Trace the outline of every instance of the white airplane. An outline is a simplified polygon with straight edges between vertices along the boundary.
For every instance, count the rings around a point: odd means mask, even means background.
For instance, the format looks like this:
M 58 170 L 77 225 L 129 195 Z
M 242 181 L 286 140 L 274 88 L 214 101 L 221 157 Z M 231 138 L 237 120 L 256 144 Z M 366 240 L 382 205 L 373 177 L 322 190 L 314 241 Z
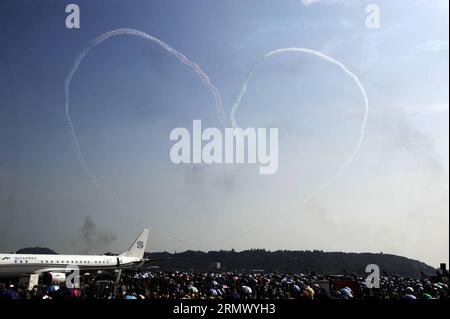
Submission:
M 51 255 L 29 254 L 0 254 L 0 278 L 11 278 L 29 275 L 40 275 L 44 274 L 51 275 L 51 282 L 64 282 L 66 278 L 66 274 L 77 267 L 81 271 L 88 271 L 125 269 L 138 267 L 143 265 L 147 261 L 143 257 L 149 233 L 149 229 L 144 229 L 129 250 L 117 256 L 97 255 Z

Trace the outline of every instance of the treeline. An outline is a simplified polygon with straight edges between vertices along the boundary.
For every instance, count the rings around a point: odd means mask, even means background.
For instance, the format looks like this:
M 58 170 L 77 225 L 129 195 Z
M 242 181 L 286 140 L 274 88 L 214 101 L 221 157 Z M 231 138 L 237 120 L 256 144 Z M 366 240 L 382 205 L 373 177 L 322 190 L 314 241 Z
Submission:
M 365 274 L 366 265 L 377 264 L 384 275 L 399 275 L 411 277 L 420 277 L 422 273 L 429 275 L 434 275 L 436 270 L 422 262 L 399 256 L 380 253 L 376 254 L 370 253 L 354 253 L 311 251 L 277 251 L 273 252 L 260 249 L 254 249 L 240 252 L 232 251 L 212 251 L 207 253 L 198 251 L 187 251 L 182 253 L 172 254 L 167 252 L 159 253 L 147 253 L 146 257 L 154 261 L 150 265 L 159 266 L 161 270 L 177 271 L 213 271 L 212 264 L 221 263 L 221 271 L 255 271 L 260 270 L 299 273 L 315 272 L 328 275 L 335 275 L 349 273 Z

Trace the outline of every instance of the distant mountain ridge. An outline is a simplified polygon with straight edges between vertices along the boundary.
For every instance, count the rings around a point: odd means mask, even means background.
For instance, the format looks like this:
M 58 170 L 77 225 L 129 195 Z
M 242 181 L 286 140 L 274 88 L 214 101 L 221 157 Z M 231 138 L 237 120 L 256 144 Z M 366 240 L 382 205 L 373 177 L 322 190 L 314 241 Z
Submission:
M 23 248 L 16 251 L 15 253 L 18 254 L 44 254 L 54 255 L 58 254 L 54 251 L 48 248 L 36 247 L 26 247 L 28 248 Z
M 161 270 L 177 270 L 184 271 L 192 269 L 196 271 L 211 271 L 210 264 L 215 263 L 220 263 L 223 271 L 249 271 L 254 270 L 275 271 L 292 273 L 313 272 L 329 275 L 335 275 L 349 273 L 365 274 L 366 267 L 370 264 L 378 265 L 383 275 L 398 275 L 419 278 L 423 272 L 427 275 L 436 275 L 436 269 L 422 262 L 404 257 L 389 254 L 329 252 L 317 251 L 278 251 L 272 252 L 264 250 L 249 250 L 240 252 L 230 251 L 206 252 L 188 251 L 176 254 L 167 253 L 146 253 L 148 259 L 162 260 L 151 264 L 160 267 Z

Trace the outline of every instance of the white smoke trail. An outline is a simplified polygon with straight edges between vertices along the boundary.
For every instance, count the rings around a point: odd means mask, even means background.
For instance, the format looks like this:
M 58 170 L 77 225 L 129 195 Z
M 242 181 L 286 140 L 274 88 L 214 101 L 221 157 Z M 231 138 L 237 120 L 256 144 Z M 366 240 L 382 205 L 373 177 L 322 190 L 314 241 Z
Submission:
M 211 82 L 209 78 L 196 63 L 192 62 L 185 56 L 164 42 L 148 34 L 141 31 L 126 28 L 110 31 L 102 34 L 89 43 L 85 49 L 77 56 L 65 82 L 65 106 L 66 116 L 71 132 L 77 155 L 87 176 L 92 180 L 95 185 L 114 201 L 118 203 L 124 212 L 131 216 L 137 221 L 142 224 L 142 222 L 130 208 L 129 208 L 101 183 L 96 176 L 87 163 L 82 152 L 76 131 L 70 115 L 70 88 L 72 79 L 83 60 L 92 48 L 111 37 L 121 35 L 131 35 L 140 37 L 151 41 L 157 44 L 173 55 L 182 63 L 192 68 L 214 97 L 216 109 L 220 122 L 225 126 L 228 124 L 222 108 L 222 100 L 220 92 Z M 235 115 L 243 97 L 247 91 L 249 82 L 257 70 L 266 60 L 275 55 L 290 52 L 297 52 L 309 54 L 321 58 L 338 66 L 355 81 L 365 101 L 364 114 L 357 143 L 347 159 L 330 179 L 314 193 L 303 200 L 304 204 L 316 197 L 332 184 L 339 177 L 355 158 L 360 149 L 364 136 L 369 110 L 369 104 L 367 95 L 363 86 L 355 74 L 350 71 L 344 64 L 320 52 L 309 49 L 299 48 L 286 48 L 272 51 L 265 55 L 261 61 L 256 64 L 246 79 L 238 96 L 231 108 L 230 118 L 232 127 L 237 127 Z
M 76 152 L 85 173 L 92 182 L 110 198 L 120 205 L 123 211 L 134 218 L 138 222 L 142 225 L 142 222 L 133 211 L 129 208 L 112 193 L 106 186 L 101 183 L 94 172 L 89 166 L 83 154 L 70 113 L 70 89 L 72 79 L 84 59 L 91 49 L 111 37 L 121 35 L 128 35 L 137 36 L 151 41 L 157 44 L 174 56 L 182 63 L 192 68 L 199 78 L 204 83 L 215 99 L 215 104 L 219 119 L 224 126 L 226 122 L 225 117 L 222 107 L 222 99 L 219 91 L 211 82 L 209 78 L 197 64 L 191 61 L 184 55 L 173 48 L 166 43 L 144 32 L 132 29 L 125 28 L 111 31 L 102 34 L 90 42 L 87 46 L 76 58 L 65 82 L 65 106 L 66 118 L 69 124 Z
M 353 79 L 361 93 L 364 100 L 364 112 L 363 117 L 359 131 L 357 142 L 354 148 L 350 153 L 347 159 L 342 164 L 334 175 L 330 178 L 316 191 L 305 198 L 300 202 L 303 206 L 318 196 L 337 180 L 354 160 L 359 151 L 364 140 L 365 133 L 369 112 L 369 102 L 366 90 L 356 75 L 347 68 L 344 64 L 329 56 L 321 52 L 310 49 L 292 47 L 294 48 L 284 48 L 275 50 L 268 53 L 255 65 L 247 77 L 238 96 L 232 106 L 230 116 L 232 127 L 237 127 L 237 123 L 235 115 L 243 97 L 248 89 L 248 85 L 255 73 L 266 60 L 278 54 L 294 52 L 304 53 L 315 56 L 332 63 L 336 65 L 340 68 Z M 262 227 L 261 225 L 252 228 L 244 233 L 240 233 L 238 237 L 242 237 L 251 233 Z M 278 216 L 277 221 L 284 219 Z
M 255 73 L 266 60 L 275 55 L 284 53 L 295 52 L 305 53 L 311 55 L 321 58 L 338 66 L 348 75 L 354 80 L 364 99 L 364 113 L 362 122 L 360 128 L 357 142 L 354 148 L 348 157 L 340 167 L 338 171 L 323 185 L 315 192 L 303 200 L 304 204 L 315 198 L 338 179 L 355 158 L 360 149 L 363 142 L 366 128 L 369 111 L 369 101 L 364 87 L 356 75 L 347 68 L 344 64 L 321 52 L 309 49 L 301 48 L 293 48 L 285 48 L 272 51 L 268 53 L 255 65 L 247 77 L 241 89 L 240 93 L 233 104 L 230 115 L 232 127 L 237 127 L 237 123 L 235 115 L 243 97 L 248 89 L 248 84 L 253 77 Z

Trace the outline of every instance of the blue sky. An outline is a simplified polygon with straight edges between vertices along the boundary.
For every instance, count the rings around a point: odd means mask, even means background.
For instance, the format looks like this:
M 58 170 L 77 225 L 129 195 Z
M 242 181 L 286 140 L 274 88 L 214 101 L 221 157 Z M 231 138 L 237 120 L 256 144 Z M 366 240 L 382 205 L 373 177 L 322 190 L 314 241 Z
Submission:
M 65 7 L 70 1 L 3 1 L 0 5 L 0 225 L 0 250 L 7 251 L 30 245 L 48 246 L 60 252 L 91 251 L 99 253 L 124 249 L 144 225 L 152 229 L 151 250 L 222 249 L 319 249 L 335 251 L 368 251 L 400 254 L 434 264 L 448 260 L 448 99 L 448 1 L 376 1 L 381 10 L 381 29 L 368 29 L 365 24 L 367 4 L 374 1 L 324 0 L 311 3 L 299 0 L 269 1 L 246 1 L 166 0 L 162 1 L 134 1 L 132 5 L 121 1 L 76 1 L 81 10 L 81 29 L 69 31 L 65 26 Z M 193 119 L 201 119 L 203 125 L 220 127 L 212 97 L 192 71 L 153 43 L 140 38 L 123 36 L 110 38 L 92 50 L 81 65 L 72 82 L 71 113 L 84 155 L 91 168 L 116 199 L 112 201 L 87 178 L 76 155 L 64 111 L 64 81 L 77 54 L 96 36 L 118 28 L 135 28 L 163 40 L 201 66 L 221 93 L 226 115 L 249 71 L 268 51 L 285 47 L 302 47 L 322 51 L 347 65 L 360 79 L 367 91 L 371 107 L 366 137 L 360 153 L 344 175 L 312 202 L 302 206 L 302 199 L 319 188 L 339 167 L 354 146 L 362 116 L 362 99 L 353 82 L 335 66 L 311 56 L 291 53 L 268 60 L 256 73 L 237 113 L 238 123 L 243 127 L 278 127 L 280 131 L 280 160 L 278 173 L 273 176 L 260 176 L 253 165 L 173 165 L 169 157 L 169 132 L 176 127 L 191 127 Z M 110 242 L 85 243 L 79 231 L 87 217 L 97 224 L 99 234 L 112 234 Z M 118 202 L 123 203 L 138 215 L 138 221 L 124 213 Z

